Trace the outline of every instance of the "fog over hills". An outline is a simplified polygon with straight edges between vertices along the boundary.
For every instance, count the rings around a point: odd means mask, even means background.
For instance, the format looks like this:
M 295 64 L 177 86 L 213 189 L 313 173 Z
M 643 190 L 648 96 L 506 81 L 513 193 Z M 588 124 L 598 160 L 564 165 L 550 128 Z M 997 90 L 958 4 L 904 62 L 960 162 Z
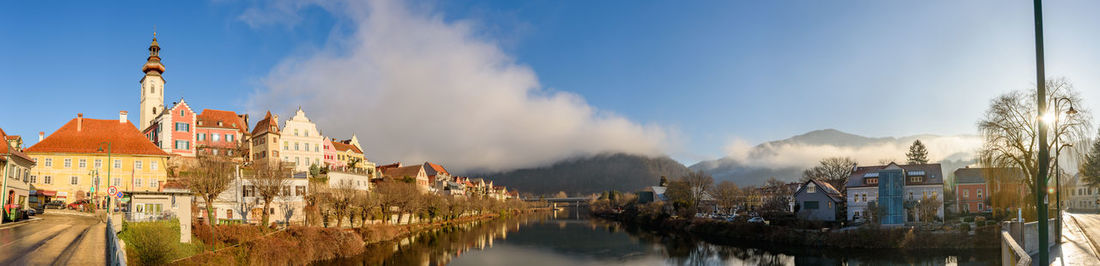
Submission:
M 801 176 L 802 170 L 815 165 L 822 158 L 837 156 L 851 157 L 862 165 L 873 165 L 885 159 L 904 163 L 906 152 L 914 140 L 920 139 L 928 148 L 930 161 L 943 162 L 944 176 L 950 176 L 953 170 L 974 163 L 971 159 L 980 145 L 980 139 L 976 136 L 953 136 L 919 135 L 903 137 L 866 137 L 831 129 L 813 131 L 785 139 L 749 146 L 740 141 L 727 145 L 728 156 L 719 159 L 700 162 L 688 167 L 667 157 L 655 157 L 622 153 L 612 153 L 571 158 L 545 166 L 498 172 L 471 174 L 475 176 L 484 176 L 500 185 L 537 194 L 552 194 L 559 191 L 573 193 L 596 193 L 610 189 L 622 191 L 636 191 L 655 184 L 660 176 L 676 177 L 684 175 L 690 171 L 703 171 L 715 177 L 716 181 L 729 180 L 742 186 L 761 185 L 770 177 L 788 181 L 797 181 Z
M 904 162 L 906 152 L 913 141 L 919 139 L 928 147 L 930 161 L 935 162 L 943 161 L 945 174 L 950 176 L 949 170 L 969 164 L 981 143 L 979 136 L 968 135 L 954 136 L 920 135 L 901 137 L 887 137 L 873 138 L 848 133 L 833 129 L 813 131 L 786 139 L 751 145 L 741 141 L 734 141 L 727 146 L 727 156 L 714 160 L 698 162 L 688 168 L 692 170 L 700 170 L 710 174 L 717 180 L 731 180 L 742 186 L 763 184 L 770 176 L 787 181 L 797 181 L 801 176 L 801 171 L 816 164 L 822 158 L 838 156 L 854 158 L 860 165 L 874 165 L 881 161 L 889 161 Z

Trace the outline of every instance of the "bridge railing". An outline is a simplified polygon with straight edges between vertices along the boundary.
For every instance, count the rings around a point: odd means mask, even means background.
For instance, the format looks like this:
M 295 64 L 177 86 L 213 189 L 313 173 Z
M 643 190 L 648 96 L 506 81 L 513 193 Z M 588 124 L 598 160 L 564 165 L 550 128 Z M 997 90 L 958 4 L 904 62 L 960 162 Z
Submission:
M 1031 256 L 1024 248 L 1020 246 L 1009 231 L 1009 222 L 1007 222 L 1002 226 L 1001 235 L 1001 257 L 1002 265 L 1008 266 L 1011 265 L 1022 266 L 1031 265 Z
M 123 242 L 117 237 L 117 233 L 115 230 L 113 219 L 107 219 L 107 224 L 105 232 L 106 233 L 107 249 L 108 258 L 107 259 L 107 265 L 114 266 L 126 266 L 126 256 Z

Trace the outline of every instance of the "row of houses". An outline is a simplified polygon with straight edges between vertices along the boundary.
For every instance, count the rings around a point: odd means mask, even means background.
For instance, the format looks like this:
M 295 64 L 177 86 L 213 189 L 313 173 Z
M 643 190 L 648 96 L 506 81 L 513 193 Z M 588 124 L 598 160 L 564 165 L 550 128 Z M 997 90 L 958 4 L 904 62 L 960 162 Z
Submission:
M 251 127 L 248 115 L 226 110 L 206 109 L 199 111 L 183 99 L 166 106 L 164 102 L 166 90 L 163 74 L 166 70 L 159 54 L 161 48 L 154 37 L 148 49 L 149 55 L 141 70 L 144 74 L 140 81 L 140 105 L 138 127 L 131 122 L 127 111 L 120 111 L 117 119 L 94 119 L 78 114 L 52 133 L 39 132 L 35 145 L 24 148 L 23 137 L 5 134 L 0 128 L 0 136 L 7 140 L 0 147 L 0 161 L 4 169 L 6 205 L 18 205 L 25 208 L 56 201 L 68 203 L 88 201 L 106 208 L 108 188 L 113 187 L 128 196 L 137 193 L 154 194 L 169 191 L 179 192 L 183 187 L 174 177 L 180 172 L 196 167 L 199 157 L 206 155 L 224 156 L 243 165 L 262 161 L 283 163 L 293 168 L 293 175 L 280 200 L 288 206 L 274 209 L 275 215 L 300 219 L 303 196 L 311 189 L 307 178 L 327 171 L 329 187 L 349 185 L 357 189 L 371 190 L 371 183 L 388 178 L 410 178 L 426 193 L 439 193 L 454 196 L 481 196 L 503 200 L 516 194 L 485 179 L 453 176 L 439 164 L 427 163 L 405 166 L 394 164 L 379 166 L 368 159 L 357 136 L 343 139 L 325 135 L 300 106 L 287 121 L 269 111 Z M 256 208 L 242 208 L 256 204 L 255 194 L 247 180 L 238 173 L 238 180 L 213 204 L 220 218 L 233 219 L 263 211 Z M 164 210 L 155 205 L 142 210 Z

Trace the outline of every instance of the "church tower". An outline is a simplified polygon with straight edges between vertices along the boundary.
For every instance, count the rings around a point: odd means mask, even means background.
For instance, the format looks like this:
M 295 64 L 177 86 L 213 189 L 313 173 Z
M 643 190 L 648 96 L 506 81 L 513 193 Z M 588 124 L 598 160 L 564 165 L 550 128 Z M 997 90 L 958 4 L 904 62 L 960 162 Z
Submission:
M 155 31 L 152 42 L 148 49 L 149 55 L 147 62 L 143 65 L 142 70 L 146 75 L 140 80 L 141 87 L 140 116 L 140 121 L 139 130 L 145 130 L 151 123 L 158 113 L 162 112 L 164 108 L 164 87 L 165 81 L 162 76 L 165 71 L 165 67 L 161 64 L 159 54 L 160 48 L 157 42 Z

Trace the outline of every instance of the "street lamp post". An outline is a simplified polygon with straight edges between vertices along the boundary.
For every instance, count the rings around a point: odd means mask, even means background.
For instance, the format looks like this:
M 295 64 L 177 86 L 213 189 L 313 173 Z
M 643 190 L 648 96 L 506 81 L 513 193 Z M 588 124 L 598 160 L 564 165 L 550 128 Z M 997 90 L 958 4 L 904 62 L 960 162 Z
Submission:
M 99 147 L 98 151 L 103 151 L 102 145 L 106 144 L 107 150 L 107 164 L 108 162 L 107 170 L 108 168 L 107 175 L 107 180 L 111 180 L 111 168 L 113 168 L 113 163 L 111 159 L 111 149 L 112 143 L 107 141 L 99 143 L 100 147 Z M 107 212 L 108 216 L 107 219 L 109 219 L 112 212 L 113 202 L 111 198 L 115 195 L 108 195 L 107 205 Z
M 1059 146 L 1061 134 L 1058 124 L 1060 120 L 1057 113 L 1052 118 L 1054 133 L 1054 145 L 1058 147 L 1055 150 L 1055 162 L 1056 182 L 1055 186 L 1056 208 L 1057 219 L 1058 223 L 1055 242 L 1057 243 L 1061 243 L 1063 221 L 1062 223 L 1062 213 L 1060 192 L 1062 188 L 1060 182 L 1061 177 L 1060 162 L 1060 153 L 1063 148 L 1073 146 L 1069 143 L 1062 144 Z M 1060 110 L 1060 103 L 1065 102 L 1069 104 L 1070 108 L 1065 112 L 1068 117 L 1076 114 L 1077 112 L 1073 107 L 1073 101 L 1067 97 L 1059 97 L 1054 102 L 1054 111 L 1057 112 Z
M 1047 141 L 1047 132 L 1046 123 L 1039 118 L 1038 138 L 1039 142 L 1038 167 L 1038 173 L 1034 178 L 1038 225 L 1037 243 L 1039 248 L 1038 260 L 1040 264 L 1049 264 L 1049 258 L 1048 237 L 1049 239 L 1047 204 L 1046 182 L 1048 177 L 1049 149 L 1046 145 Z M 1041 117 L 1047 112 L 1045 80 L 1042 16 L 1042 0 L 1034 0 L 1033 3 L 1035 39 L 1036 63 L 1037 106 Z

